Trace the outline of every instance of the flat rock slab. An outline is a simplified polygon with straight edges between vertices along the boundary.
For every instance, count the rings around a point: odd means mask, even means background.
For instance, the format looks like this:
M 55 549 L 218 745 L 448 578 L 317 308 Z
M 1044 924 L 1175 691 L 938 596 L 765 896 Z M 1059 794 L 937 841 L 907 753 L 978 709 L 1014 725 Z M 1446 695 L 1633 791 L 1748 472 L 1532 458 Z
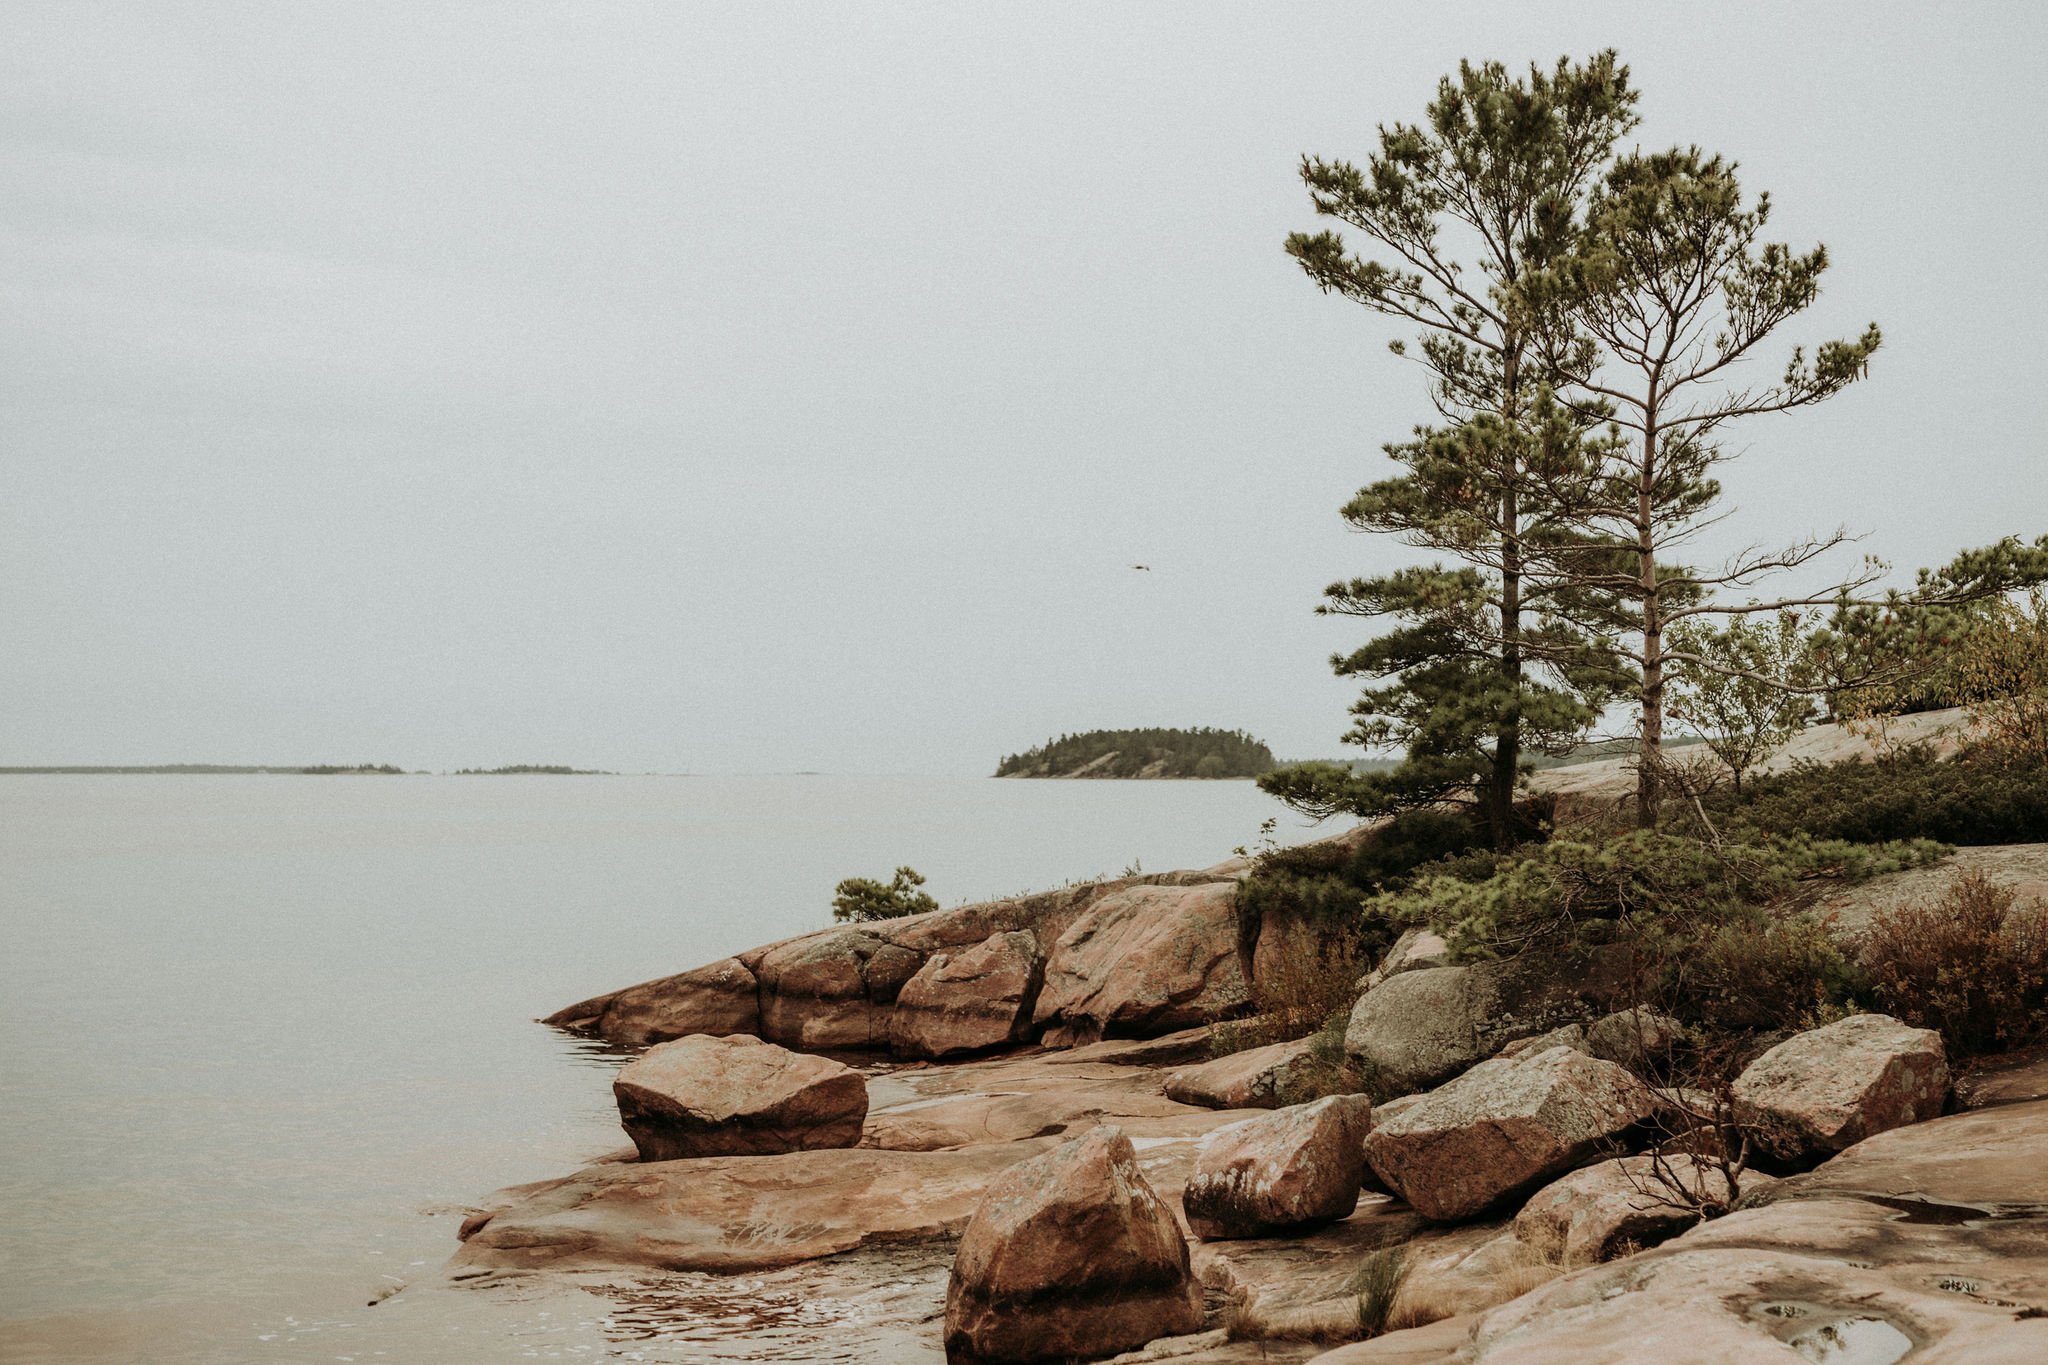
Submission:
M 1379 1248 L 1400 1245 L 1410 1270 L 1400 1303 L 1428 1304 L 1436 1311 L 1471 1313 L 1491 1308 L 1528 1288 L 1526 1258 L 1503 1222 L 1483 1222 L 1450 1227 L 1431 1226 L 1406 1206 L 1384 1197 L 1367 1196 L 1351 1218 L 1283 1238 L 1200 1243 L 1191 1254 L 1197 1274 L 1215 1297 L 1255 1304 L 1260 1318 L 1273 1326 L 1326 1340 L 1338 1339 L 1356 1327 L 1355 1277 L 1362 1260 Z
M 1310 1357 L 1309 1365 L 1432 1365 L 1464 1359 L 1463 1353 L 1477 1320 L 1476 1314 L 1461 1314 L 1423 1326 L 1389 1333 L 1369 1340 L 1352 1343 Z
M 1956 1099 L 1962 1108 L 1979 1109 L 2048 1098 L 2048 1048 L 2036 1047 L 2022 1053 L 1981 1060 L 1955 1082 Z
M 1075 1050 L 1039 1050 L 932 1066 L 910 1066 L 882 1071 L 870 1079 L 871 1106 L 862 1145 L 894 1149 L 923 1150 L 1052 1135 L 1109 1122 L 1127 1124 L 1142 1120 L 1161 1120 L 1194 1136 L 1245 1115 L 1238 1112 L 1227 1117 L 1165 1097 L 1159 1068 L 1124 1060 L 1127 1047 L 1148 1047 L 1108 1043 Z M 1167 1055 L 1178 1056 L 1181 1049 L 1173 1045 Z
M 964 1232 L 946 1292 L 946 1347 L 949 1363 L 1030 1362 L 1106 1356 L 1163 1337 L 1190 1334 L 1202 1325 L 1202 1301 L 1180 1225 L 1139 1171 L 1132 1143 L 1120 1130 L 1105 1126 L 1009 1170 L 991 1185 Z
M 1911 1213 L 1917 1204 L 1929 1206 L 1917 1217 L 1969 1217 L 1972 1211 L 2005 1216 L 2048 1214 L 2048 1099 L 1952 1115 L 1872 1136 L 1807 1173 L 1791 1176 L 1758 1193 L 1758 1202 L 1836 1195 L 1856 1195 L 1904 1202 L 1889 1206 Z
M 1884 911 L 1938 900 L 1958 875 L 1973 874 L 2014 892 L 2018 904 L 2048 907 L 2048 843 L 1959 847 L 1939 862 L 1884 875 L 1833 890 L 1816 902 L 1813 911 L 1849 944 L 1859 948 L 1875 918 Z
M 453 1265 L 459 1268 L 609 1270 L 620 1268 L 733 1272 L 789 1265 L 866 1246 L 947 1238 L 957 1234 L 992 1181 L 1006 1169 L 1055 1145 L 1046 1139 L 938 1152 L 890 1152 L 861 1149 L 590 1166 L 568 1177 L 503 1192 L 495 1206 L 471 1221 Z
M 760 1155 L 803 1150 L 852 1147 L 860 1141 L 869 1102 L 861 1074 L 831 1059 L 792 1052 L 749 1036 L 695 1035 L 656 1046 L 620 1070 L 613 1087 L 623 1125 L 646 1162 L 712 1156 Z
M 1441 1221 L 1466 1219 L 1589 1160 L 1652 1112 L 1651 1094 L 1622 1068 L 1561 1046 L 1530 1056 L 1485 1062 L 1374 1127 L 1366 1141 L 1367 1158 L 1381 1179 L 1426 1217 Z
M 2013 1305 L 2033 1303 L 2048 1278 L 2048 1241 L 2037 1228 L 1998 1246 L 1968 1228 L 1900 1225 L 1895 1212 L 1846 1198 L 1780 1205 L 1714 1220 L 1651 1252 L 1567 1276 L 1484 1315 L 1464 1359 L 1520 1365 L 1630 1365 L 1641 1361 L 1886 1362 L 1898 1360 L 2017 1364 L 2048 1359 L 2048 1318 L 2022 1318 Z
M 1366 1171 L 1363 1142 L 1371 1126 L 1371 1099 L 1362 1095 L 1339 1095 L 1277 1110 L 1215 1130 L 1202 1141 L 1181 1199 L 1190 1229 L 1203 1240 L 1254 1237 L 1347 1218 L 1357 1207 Z
M 861 1145 L 900 1150 L 929 1150 L 1062 1134 L 1068 1130 L 1144 1118 L 1200 1117 L 1206 1128 L 1213 1112 L 1176 1103 L 1159 1093 L 1156 1079 L 1119 1074 L 1097 1075 L 1081 1074 L 1055 1083 L 1049 1078 L 988 1077 L 988 1089 L 910 1099 L 870 1113 Z
M 1780 1161 L 1794 1162 L 1835 1153 L 1875 1134 L 1938 1116 L 1949 1089 L 1949 1072 L 1940 1035 L 1930 1030 L 1912 1028 L 1885 1015 L 1863 1014 L 1798 1034 L 1764 1053 L 1740 1074 L 1732 1086 L 1737 1120 L 1754 1133 L 1761 1146 Z

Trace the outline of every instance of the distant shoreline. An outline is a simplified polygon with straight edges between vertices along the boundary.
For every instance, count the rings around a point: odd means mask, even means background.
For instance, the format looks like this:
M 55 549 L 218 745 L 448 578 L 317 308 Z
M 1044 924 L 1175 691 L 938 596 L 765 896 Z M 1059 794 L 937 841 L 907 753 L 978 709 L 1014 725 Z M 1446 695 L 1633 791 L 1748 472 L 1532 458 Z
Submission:
M 295 766 L 186 764 L 156 765 L 88 765 L 0 766 L 0 775 L 292 775 L 315 776 L 607 776 L 623 775 L 609 770 L 584 770 L 553 766 L 523 765 L 494 769 L 467 769 L 445 772 L 400 769 L 389 765 L 299 765 Z M 672 774 L 627 774 L 632 775 L 668 775 Z

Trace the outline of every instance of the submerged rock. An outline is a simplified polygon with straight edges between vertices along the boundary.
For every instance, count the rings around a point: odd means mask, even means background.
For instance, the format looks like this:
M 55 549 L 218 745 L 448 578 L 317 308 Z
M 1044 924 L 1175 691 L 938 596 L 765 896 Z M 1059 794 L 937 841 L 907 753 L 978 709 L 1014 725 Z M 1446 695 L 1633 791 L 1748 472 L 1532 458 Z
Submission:
M 657 1046 L 622 1069 L 613 1086 L 623 1125 L 646 1162 L 698 1157 L 748 1155 L 855 1146 L 860 1141 L 868 1104 L 866 1085 L 859 1072 L 826 1058 L 794 1053 L 752 1037 L 695 1035 Z
M 1470 1217 L 1598 1155 L 1653 1111 L 1648 1089 L 1619 1067 L 1562 1046 L 1531 1056 L 1485 1062 L 1374 1127 L 1364 1143 L 1368 1160 L 1381 1179 L 1425 1217 L 1444 1222 Z
M 1798 1034 L 1764 1053 L 1739 1075 L 1733 1086 L 1737 1120 L 1752 1131 L 1764 1149 L 1781 1161 L 1794 1162 L 1840 1151 L 1871 1135 L 1938 1116 L 1946 1097 L 1950 1078 L 1940 1034 L 1910 1027 L 1887 1015 L 1854 1015 L 1821 1028 Z
M 951 1363 L 1056 1361 L 1109 1355 L 1161 1337 L 1191 1333 L 1202 1324 L 1201 1295 L 1190 1269 L 1187 1245 L 1171 1212 L 1140 1173 L 1130 1140 L 1117 1128 L 1102 1127 L 1009 1170 L 992 1185 L 963 1232 L 945 1298 L 945 1350 Z
M 1372 1123 L 1370 1098 L 1362 1095 L 1340 1095 L 1286 1108 L 1216 1130 L 1201 1145 L 1181 1199 L 1191 1230 L 1204 1240 L 1253 1237 L 1347 1218 L 1356 1208 L 1366 1171 L 1363 1143 Z

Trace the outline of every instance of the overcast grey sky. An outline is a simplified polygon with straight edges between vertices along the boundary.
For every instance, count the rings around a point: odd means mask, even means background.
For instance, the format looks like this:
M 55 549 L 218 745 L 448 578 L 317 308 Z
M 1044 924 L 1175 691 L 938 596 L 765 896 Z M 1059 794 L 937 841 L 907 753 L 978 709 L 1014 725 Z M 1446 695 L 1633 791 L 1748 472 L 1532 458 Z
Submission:
M 1419 375 L 1385 353 L 1388 324 L 1313 289 L 1280 250 L 1288 230 L 1315 225 L 1294 169 L 1301 153 L 1364 158 L 1380 121 L 1413 118 L 1461 56 L 1524 63 L 1616 45 L 1643 91 L 1643 145 L 1695 142 L 1730 155 L 1776 200 L 1775 236 L 1832 249 L 1826 296 L 1795 331 L 1816 340 L 1880 321 L 1888 337 L 1868 382 L 1807 415 L 1753 421 L 1729 478 L 1728 545 L 1847 524 L 1903 571 L 2011 532 L 2048 532 L 2048 251 L 2047 21 L 2039 4 L 802 5 L 11 4 L 0 11 L 0 763 L 378 761 L 431 767 L 537 761 L 644 770 L 976 771 L 1054 731 L 1157 723 L 1247 727 L 1289 757 L 1337 753 L 1351 691 L 1325 665 L 1359 627 L 1310 614 L 1326 581 L 1399 563 L 1407 552 L 1346 531 L 1335 508 L 1388 467 L 1377 449 L 1424 415 Z

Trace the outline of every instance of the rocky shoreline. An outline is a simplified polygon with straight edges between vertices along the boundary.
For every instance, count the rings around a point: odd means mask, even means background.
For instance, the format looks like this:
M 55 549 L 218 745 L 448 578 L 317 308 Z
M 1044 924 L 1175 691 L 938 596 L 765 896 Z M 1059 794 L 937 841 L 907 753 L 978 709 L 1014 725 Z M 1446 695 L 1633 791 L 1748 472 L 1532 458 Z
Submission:
M 2021 1058 L 1952 1081 L 1938 1035 L 1862 1014 L 1790 1038 L 1750 1065 L 1735 1089 L 1777 1175 L 1745 1179 L 1734 1210 L 1707 1222 L 1647 1198 L 1658 1098 L 1617 1061 L 1647 1021 L 1615 1014 L 1598 970 L 1527 963 L 1448 966 L 1430 935 L 1408 935 L 1366 979 L 1344 1046 L 1407 1094 L 1372 1109 L 1359 1096 L 1284 1106 L 1306 1040 L 1211 1058 L 1213 1033 L 1242 1014 L 1299 926 L 1238 913 L 1239 859 L 1200 871 L 1125 879 L 802 936 L 575 1004 L 547 1022 L 651 1051 L 622 1074 L 618 1095 L 636 1147 L 561 1178 L 500 1192 L 466 1222 L 447 1277 L 472 1288 L 559 1278 L 641 1292 L 679 1277 L 748 1276 L 749 1291 L 838 1304 L 817 1358 L 888 1360 L 1478 1361 L 1795 1360 L 2036 1361 L 2048 1358 L 2048 1060 Z M 1956 860 L 2048 897 L 2048 845 L 1964 850 Z M 1407 1265 L 1381 1334 L 1361 1341 L 1361 1270 L 1394 1246 Z M 1838 909 L 1883 902 L 1910 871 L 1854 888 Z

